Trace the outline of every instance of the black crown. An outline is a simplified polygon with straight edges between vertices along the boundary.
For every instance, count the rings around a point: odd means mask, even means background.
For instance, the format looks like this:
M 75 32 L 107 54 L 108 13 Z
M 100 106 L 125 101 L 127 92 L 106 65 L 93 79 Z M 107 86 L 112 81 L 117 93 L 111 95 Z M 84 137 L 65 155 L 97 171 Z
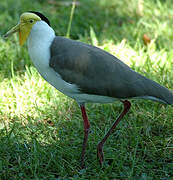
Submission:
M 34 11 L 29 11 L 27 12 L 33 13 L 40 17 L 42 21 L 43 20 L 44 21 L 50 26 L 50 23 L 47 17 L 45 17 L 42 13 Z

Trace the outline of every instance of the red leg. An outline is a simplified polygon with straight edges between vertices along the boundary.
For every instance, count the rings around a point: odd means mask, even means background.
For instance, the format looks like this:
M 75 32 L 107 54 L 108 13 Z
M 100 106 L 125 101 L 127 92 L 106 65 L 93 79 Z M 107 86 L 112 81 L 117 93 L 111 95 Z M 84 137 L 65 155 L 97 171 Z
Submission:
M 105 142 L 110 135 L 116 127 L 120 121 L 126 114 L 129 110 L 131 106 L 131 103 L 129 101 L 125 100 L 126 101 L 122 101 L 124 105 L 124 109 L 123 111 L 114 123 L 107 133 L 99 144 L 98 143 L 97 150 L 97 156 L 99 159 L 100 165 L 102 165 L 104 157 L 103 151 L 103 147 Z
M 83 119 L 84 129 L 84 137 L 82 149 L 81 160 L 81 168 L 84 168 L 85 166 L 84 160 L 85 156 L 85 152 L 87 144 L 88 136 L 89 132 L 90 124 L 88 120 L 87 113 L 86 115 L 85 107 L 84 105 L 80 105 L 81 110 Z

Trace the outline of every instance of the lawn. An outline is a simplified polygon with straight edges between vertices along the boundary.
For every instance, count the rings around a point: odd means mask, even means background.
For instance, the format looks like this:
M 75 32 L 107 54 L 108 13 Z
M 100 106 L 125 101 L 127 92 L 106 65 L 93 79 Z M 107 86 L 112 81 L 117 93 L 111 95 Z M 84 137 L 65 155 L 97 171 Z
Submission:
M 0 103 L 0 179 L 4 180 L 25 179 L 102 179 L 100 180 L 120 179 L 153 180 L 151 179 L 171 180 L 173 176 L 173 107 L 164 105 L 156 102 L 143 100 L 131 100 L 132 107 L 127 116 L 121 121 L 113 135 L 109 138 L 104 147 L 105 161 L 102 169 L 99 165 L 96 154 L 96 148 L 98 143 L 106 133 L 122 110 L 122 104 L 118 101 L 112 104 L 87 104 L 87 110 L 91 125 L 91 132 L 89 136 L 86 154 L 86 169 L 80 170 L 80 156 L 83 138 L 83 124 L 80 110 L 75 101 L 67 97 L 55 89 L 44 80 L 40 76 L 32 64 L 28 55 L 26 45 L 19 47 L 18 36 L 14 35 L 7 40 L 3 39 L 2 35 L 6 33 L 9 29 L 17 23 L 21 13 L 30 10 L 40 11 L 48 17 L 57 35 L 66 36 L 71 12 L 71 1 L 53 0 L 44 1 L 38 0 L 1 0 L 0 5 Z M 133 69 L 147 77 L 158 82 L 173 91 L 173 17 L 173 5 L 172 0 L 99 0 L 82 0 L 77 2 L 72 21 L 70 33 L 70 38 L 97 46 L 111 53 L 119 58 Z M 147 37 L 150 38 L 146 44 Z

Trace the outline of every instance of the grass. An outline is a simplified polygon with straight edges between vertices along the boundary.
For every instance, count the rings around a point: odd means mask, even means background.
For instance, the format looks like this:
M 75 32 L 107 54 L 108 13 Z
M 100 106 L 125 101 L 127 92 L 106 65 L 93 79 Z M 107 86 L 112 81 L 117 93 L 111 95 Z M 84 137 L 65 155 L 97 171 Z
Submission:
M 105 157 L 104 169 L 100 167 L 96 157 L 96 148 L 97 144 L 108 130 L 122 109 L 122 105 L 118 102 L 111 104 L 87 104 L 87 110 L 91 125 L 91 133 L 88 140 L 88 147 L 86 153 L 86 169 L 80 170 L 79 164 L 83 135 L 83 125 L 80 110 L 74 101 L 60 93 L 41 78 L 36 70 L 33 66 L 27 53 L 26 44 L 23 48 L 19 48 L 17 34 L 6 41 L 0 36 L 0 179 L 120 179 L 138 179 L 143 180 L 156 179 L 167 180 L 173 178 L 173 141 L 172 137 L 173 127 L 173 114 L 172 107 L 149 101 L 139 100 L 132 100 L 132 107 L 129 113 L 118 126 L 115 133 L 109 138 L 104 147 Z M 115 55 L 129 65 L 135 70 L 167 87 L 173 91 L 173 66 L 172 62 L 173 58 L 173 30 L 173 26 L 172 22 L 173 18 L 173 5 L 171 0 L 146 0 L 142 3 L 136 0 L 125 0 L 121 1 L 111 0 L 94 1 L 81 0 L 75 10 L 71 26 L 70 37 L 91 44 L 96 45 L 105 50 Z M 71 6 L 55 0 L 45 1 L 3 0 L 0 4 L 0 23 L 1 29 L 0 34 L 3 34 L 18 22 L 19 15 L 28 10 L 35 10 L 43 12 L 50 19 L 52 26 L 56 31 L 57 35 L 65 36 L 69 22 L 71 11 Z M 151 43 L 146 46 L 142 38 L 145 33 L 151 38 Z

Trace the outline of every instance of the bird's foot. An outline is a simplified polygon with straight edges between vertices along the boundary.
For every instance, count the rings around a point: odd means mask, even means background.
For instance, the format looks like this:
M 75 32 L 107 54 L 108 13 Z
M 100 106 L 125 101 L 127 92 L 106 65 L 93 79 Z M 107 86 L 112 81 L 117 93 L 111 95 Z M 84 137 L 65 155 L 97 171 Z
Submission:
M 102 166 L 104 158 L 103 148 L 103 144 L 101 143 L 99 143 L 97 147 L 97 157 L 99 160 L 100 166 Z

